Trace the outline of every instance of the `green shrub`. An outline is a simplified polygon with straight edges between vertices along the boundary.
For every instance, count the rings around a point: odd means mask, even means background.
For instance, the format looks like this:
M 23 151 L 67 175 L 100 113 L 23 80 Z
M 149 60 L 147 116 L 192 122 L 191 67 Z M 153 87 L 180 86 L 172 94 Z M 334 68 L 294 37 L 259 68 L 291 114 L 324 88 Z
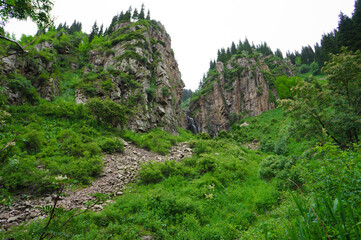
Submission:
M 142 165 L 141 169 L 139 172 L 139 176 L 140 180 L 143 184 L 156 183 L 157 183 L 163 180 L 163 176 L 161 171 L 160 168 L 160 163 L 159 163 L 151 161 L 147 163 Z
M 170 95 L 169 88 L 168 87 L 164 87 L 161 89 L 163 97 L 168 97 Z
M 190 142 L 190 145 L 193 146 L 193 152 L 199 156 L 200 155 L 204 153 L 209 153 L 213 151 L 214 149 L 214 142 L 213 142 L 209 140 L 200 140 L 198 141 L 194 141 Z
M 220 131 L 218 134 L 218 138 L 225 138 L 223 139 L 231 138 L 232 137 L 230 133 L 229 133 L 224 130 Z
M 151 102 L 156 100 L 156 94 L 154 88 L 147 88 L 146 90 L 147 98 L 148 102 Z
M 292 90 L 293 86 L 294 88 L 300 80 L 298 77 L 292 77 L 282 76 L 278 76 L 275 81 L 275 85 L 277 92 L 278 95 L 280 99 L 291 99 L 293 98 L 295 93 Z
M 115 152 L 124 152 L 124 145 L 122 140 L 118 138 L 106 138 L 100 142 L 100 147 L 102 150 L 103 151 L 109 154 Z
M 200 133 L 198 133 L 197 136 L 198 139 L 205 139 L 203 140 L 211 139 L 210 135 L 206 133 L 202 132 Z
M 310 69 L 313 75 L 317 75 L 321 73 L 320 68 L 317 62 L 313 62 L 310 66 Z
M 159 129 L 156 129 L 152 130 L 147 133 L 139 134 L 133 132 L 127 131 L 126 130 L 122 137 L 126 140 L 130 141 L 143 148 L 145 148 L 151 151 L 156 152 L 162 155 L 165 155 L 169 153 L 169 149 L 178 142 L 180 141 L 184 141 L 182 136 L 175 136 L 168 133 Z
M 272 181 L 270 180 L 275 179 L 277 187 L 280 189 L 285 189 L 290 188 L 295 189 L 295 185 L 291 183 L 288 179 L 291 179 L 298 184 L 302 184 L 300 177 L 300 171 L 293 168 L 296 162 L 293 158 L 288 158 L 281 156 L 270 155 L 270 156 L 265 157 L 262 161 L 258 172 L 258 176 L 263 179 L 267 181 Z
M 260 190 L 260 194 L 256 195 L 254 199 L 253 199 L 256 208 L 259 213 L 263 213 L 267 211 L 269 211 L 278 203 L 279 195 L 280 195 L 278 191 L 274 187 L 266 185 L 261 185 L 258 190 L 259 192 Z
M 22 98 L 26 101 L 32 104 L 38 103 L 39 99 L 39 96 L 37 91 L 28 79 L 27 79 L 21 75 L 17 74 L 13 74 L 7 81 L 7 86 L 12 90 L 17 93 L 19 93 Z
M 107 81 L 102 81 L 101 84 L 102 89 L 107 92 L 111 90 L 111 88 L 112 90 L 114 86 L 111 80 L 105 80 Z
M 209 155 L 203 155 L 199 162 L 198 168 L 201 174 L 203 174 L 209 172 L 214 172 L 216 170 L 217 166 L 216 160 L 213 156 Z
M 260 142 L 259 147 L 258 149 L 263 152 L 270 153 L 274 151 L 274 142 L 272 140 L 263 138 Z
M 301 74 L 304 74 L 310 72 L 311 69 L 310 66 L 306 65 L 307 64 L 303 64 L 301 65 L 299 70 Z
M 39 152 L 44 142 L 43 132 L 39 130 L 33 130 L 23 136 L 23 143 L 26 150 L 30 153 L 32 153 Z
M 128 115 L 130 112 L 126 107 L 120 104 L 116 103 L 109 99 L 102 100 L 98 98 L 93 98 L 86 103 L 86 107 L 93 115 L 97 120 L 99 123 L 101 122 L 105 124 L 109 124 L 114 127 L 118 126 L 122 127 L 127 123 Z

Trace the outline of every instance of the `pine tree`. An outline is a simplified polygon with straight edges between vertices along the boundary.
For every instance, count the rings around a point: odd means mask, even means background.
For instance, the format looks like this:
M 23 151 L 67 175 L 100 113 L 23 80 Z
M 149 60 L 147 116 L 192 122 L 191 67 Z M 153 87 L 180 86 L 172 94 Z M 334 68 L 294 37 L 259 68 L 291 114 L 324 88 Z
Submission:
M 304 64 L 310 65 L 314 60 L 314 52 L 311 46 L 307 45 L 309 46 L 303 47 L 302 46 L 301 55 L 301 63 Z
M 355 31 L 355 35 L 354 37 L 355 41 L 354 45 L 354 49 L 359 50 L 361 50 L 361 0 L 356 0 L 355 5 L 355 9 L 352 17 L 352 21 L 354 22 Z
M 98 28 L 97 24 L 96 20 L 92 27 L 92 30 L 89 36 L 89 43 L 91 43 L 95 36 L 98 35 L 99 28 Z
M 150 15 L 150 10 L 148 10 L 146 19 L 149 20 L 151 20 Z
M 98 33 L 99 38 L 100 37 L 103 36 L 103 24 L 102 24 Z
M 58 31 L 60 31 L 63 27 L 62 23 L 60 23 L 56 29 Z
M 131 20 L 132 15 L 131 17 L 132 14 L 132 7 L 130 6 L 128 10 L 123 16 L 124 16 L 122 21 L 128 22 L 132 21 Z
M 237 49 L 235 44 L 232 40 L 231 49 L 231 54 L 233 55 L 237 53 Z
M 246 38 L 243 44 L 243 46 L 244 50 L 248 52 L 250 54 L 252 54 L 253 51 L 251 46 L 247 38 Z
M 283 55 L 281 50 L 280 49 L 276 49 L 275 55 L 281 59 L 283 59 Z
M 135 8 L 133 14 L 132 19 L 136 21 L 137 19 L 138 21 L 138 12 L 137 8 Z
M 240 39 L 237 47 L 237 51 L 238 53 L 242 53 L 243 49 L 244 50 L 242 41 Z
M 140 18 L 138 19 L 145 19 L 145 13 L 144 4 L 142 4 L 141 9 L 141 10 L 138 17 Z
M 325 59 L 325 58 L 324 54 L 323 54 L 321 46 L 317 43 L 316 43 L 315 47 L 314 45 L 315 53 L 314 60 L 318 65 L 320 68 L 323 67 Z
M 334 31 L 329 33 L 322 36 L 321 43 L 321 47 L 322 53 L 325 57 L 325 59 L 323 60 L 327 61 L 330 53 L 336 54 L 337 53 L 340 51 L 340 47 L 337 41 L 336 34 L 336 30 Z
M 81 23 L 76 21 L 75 19 L 72 25 L 71 25 L 68 32 L 70 33 L 68 34 L 73 34 L 73 33 L 81 31 L 82 27 L 82 24 Z
M 354 43 L 358 41 L 354 37 L 357 36 L 356 31 L 355 33 L 356 29 L 354 22 L 352 19 L 342 13 L 339 16 L 340 20 L 338 26 L 338 30 L 336 35 L 338 43 L 342 46 L 345 46 L 352 50 L 357 50 Z

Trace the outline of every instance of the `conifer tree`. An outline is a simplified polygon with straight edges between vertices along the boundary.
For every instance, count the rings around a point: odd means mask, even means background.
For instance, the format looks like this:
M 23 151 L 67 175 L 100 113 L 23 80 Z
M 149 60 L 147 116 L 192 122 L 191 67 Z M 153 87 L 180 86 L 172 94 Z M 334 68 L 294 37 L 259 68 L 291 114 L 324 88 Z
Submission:
M 302 46 L 301 55 L 301 63 L 303 64 L 307 64 L 307 65 L 311 64 L 314 60 L 314 52 L 311 46 L 307 45 L 309 46 L 303 47 Z
M 232 55 L 237 53 L 237 49 L 235 44 L 232 40 L 231 49 L 231 53 Z
M 138 17 L 140 18 L 138 19 L 145 19 L 145 13 L 144 4 L 142 4 L 141 9 L 141 10 Z
M 276 49 L 275 55 L 281 59 L 283 59 L 283 55 L 281 50 L 280 49 Z
M 97 34 L 98 36 L 99 29 L 97 25 L 97 24 L 96 20 L 92 27 L 92 30 L 89 36 L 89 43 L 91 43 L 91 42 L 94 38 Z
M 133 14 L 132 18 L 135 22 L 138 18 L 138 12 L 137 8 L 135 8 Z
M 99 38 L 100 37 L 103 36 L 103 24 L 102 24 L 98 33 Z
M 244 50 L 242 41 L 240 39 L 237 47 L 237 52 L 240 53 Z
M 248 52 L 250 55 L 253 51 L 252 48 L 247 38 L 246 38 L 243 44 L 243 46 L 244 50 Z
M 150 10 L 148 10 L 146 19 L 149 20 L 151 20 L 150 15 Z
M 128 22 L 132 21 L 131 20 L 132 15 L 131 17 L 132 14 L 132 7 L 130 6 L 128 10 L 123 16 L 124 16 L 122 20 L 123 21 Z

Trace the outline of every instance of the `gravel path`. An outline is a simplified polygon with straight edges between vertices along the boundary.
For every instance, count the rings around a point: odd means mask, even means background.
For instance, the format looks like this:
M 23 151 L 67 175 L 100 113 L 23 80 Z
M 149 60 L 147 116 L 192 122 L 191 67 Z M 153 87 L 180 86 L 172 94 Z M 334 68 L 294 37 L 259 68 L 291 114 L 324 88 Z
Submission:
M 170 154 L 166 156 L 162 156 L 137 147 L 132 144 L 125 143 L 125 149 L 124 153 L 120 153 L 108 154 L 104 156 L 104 170 L 102 175 L 88 187 L 74 192 L 66 189 L 66 196 L 59 201 L 58 206 L 68 209 L 80 208 L 85 208 L 85 202 L 94 199 L 90 194 L 100 193 L 118 195 L 122 195 L 125 185 L 134 181 L 137 177 L 137 172 L 140 168 L 141 163 L 152 160 L 157 161 L 173 160 L 178 161 L 184 158 L 192 155 L 192 151 L 186 143 L 179 144 L 171 149 Z M 37 207 L 53 204 L 53 199 L 56 195 L 48 195 L 38 199 L 25 199 L 17 198 L 18 200 L 13 203 L 11 207 L 0 206 L 0 229 L 6 229 L 14 225 L 40 217 L 44 218 L 45 216 Z M 103 205 L 112 201 L 108 199 L 107 203 L 95 205 L 92 210 L 99 211 L 103 209 Z

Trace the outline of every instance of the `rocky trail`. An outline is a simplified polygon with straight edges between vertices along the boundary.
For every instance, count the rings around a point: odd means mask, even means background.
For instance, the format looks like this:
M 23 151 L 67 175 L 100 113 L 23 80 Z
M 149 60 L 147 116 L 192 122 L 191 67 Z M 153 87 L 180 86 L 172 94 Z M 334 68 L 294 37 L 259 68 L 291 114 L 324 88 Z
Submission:
M 61 198 L 58 203 L 58 207 L 62 207 L 69 210 L 76 208 L 81 209 L 85 209 L 85 202 L 95 199 L 91 195 L 96 193 L 111 194 L 114 196 L 123 194 L 122 191 L 127 184 L 135 180 L 137 176 L 137 172 L 140 168 L 141 163 L 151 161 L 149 160 L 160 161 L 171 160 L 178 161 L 184 158 L 192 155 L 192 151 L 186 143 L 181 143 L 171 148 L 169 155 L 165 156 L 150 152 L 144 149 L 139 148 L 134 145 L 125 142 L 125 149 L 124 153 L 105 154 L 104 159 L 104 170 L 102 175 L 88 187 L 77 191 L 66 190 L 66 197 Z M 47 216 L 37 207 L 49 205 L 53 205 L 55 194 L 51 195 L 47 195 L 37 199 L 28 199 L 25 197 L 17 197 L 10 207 L 0 205 L 0 229 L 5 229 L 23 222 L 27 222 L 35 218 L 43 218 Z M 95 205 L 92 210 L 98 211 L 102 210 L 104 205 L 113 202 L 109 200 L 104 203 Z

